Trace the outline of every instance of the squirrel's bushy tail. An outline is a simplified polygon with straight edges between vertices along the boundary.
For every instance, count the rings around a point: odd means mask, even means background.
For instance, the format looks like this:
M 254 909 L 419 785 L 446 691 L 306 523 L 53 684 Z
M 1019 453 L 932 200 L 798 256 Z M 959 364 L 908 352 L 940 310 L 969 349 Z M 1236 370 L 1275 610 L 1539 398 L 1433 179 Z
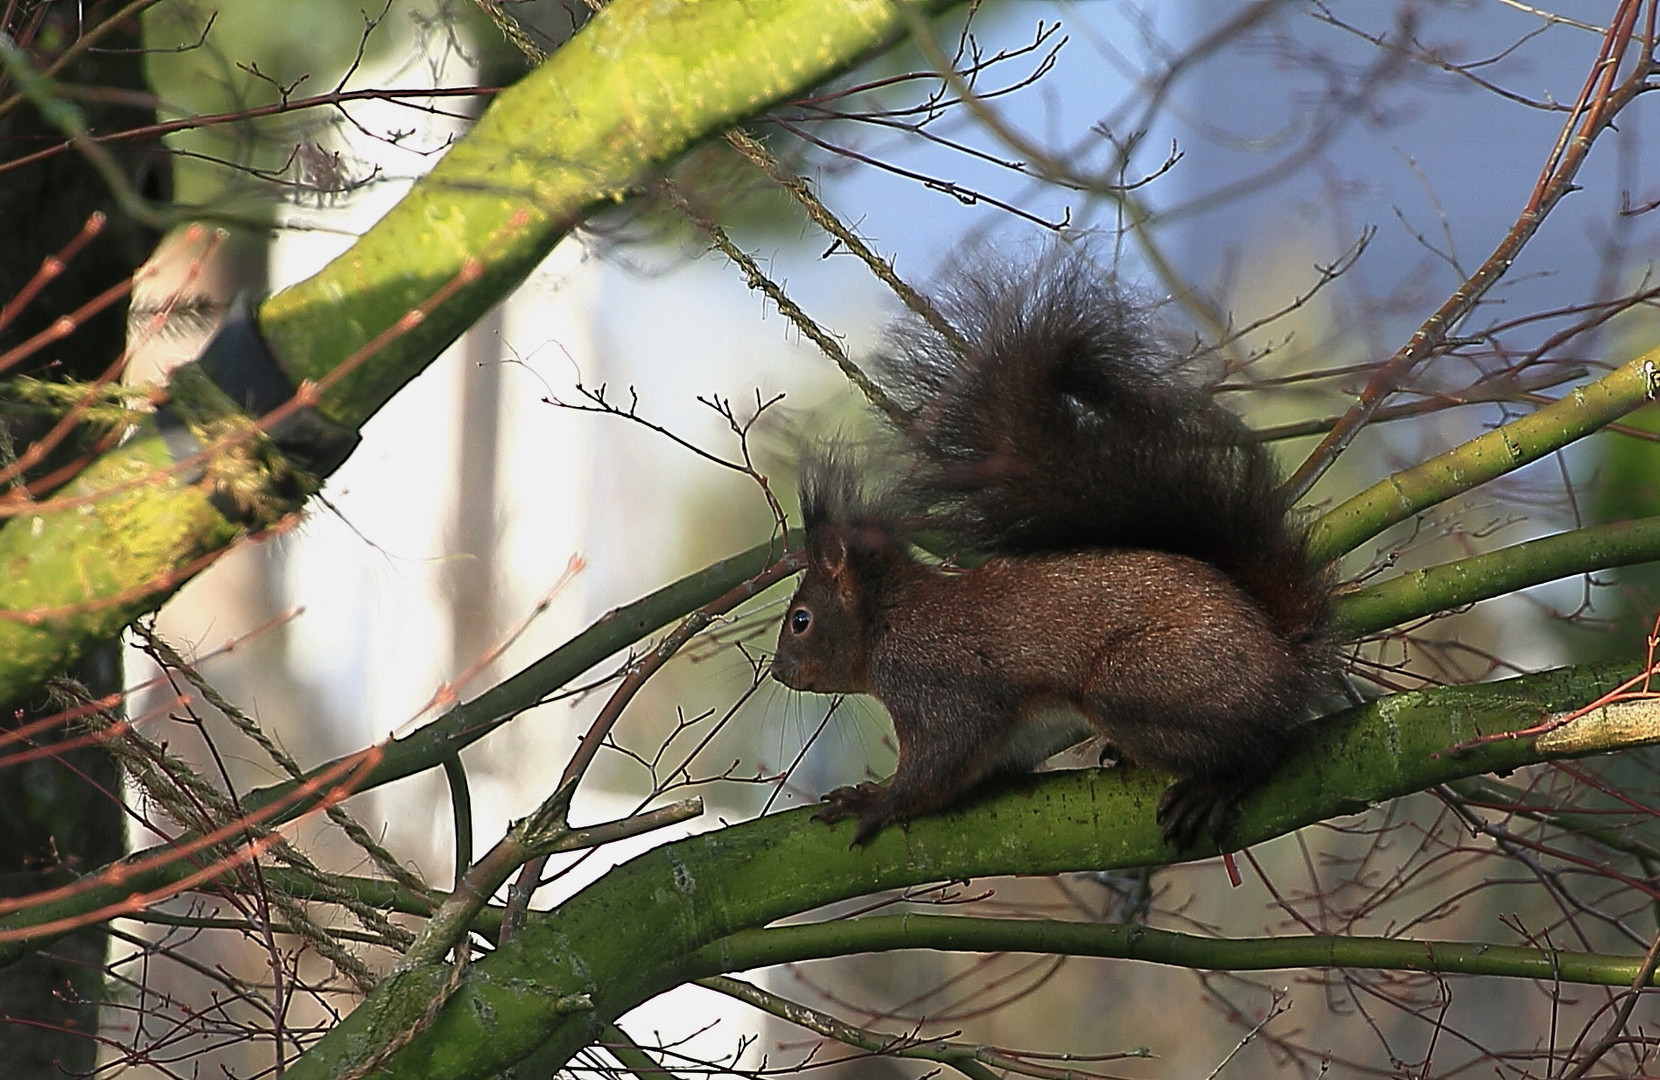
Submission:
M 881 359 L 882 381 L 912 416 L 904 433 L 918 450 L 922 465 L 907 484 L 932 526 L 957 543 L 991 551 L 1022 554 L 1104 548 L 1147 548 L 1179 553 L 1217 565 L 1257 597 L 1283 634 L 1297 640 L 1319 633 L 1330 590 L 1320 573 L 1308 567 L 1304 531 L 1289 518 L 1277 468 L 1269 452 L 1193 377 L 1156 349 L 1143 319 L 1112 278 L 1083 256 L 1056 252 L 1023 270 L 974 269 L 958 274 L 935 301 L 968 346 L 965 354 L 917 319 L 893 329 Z

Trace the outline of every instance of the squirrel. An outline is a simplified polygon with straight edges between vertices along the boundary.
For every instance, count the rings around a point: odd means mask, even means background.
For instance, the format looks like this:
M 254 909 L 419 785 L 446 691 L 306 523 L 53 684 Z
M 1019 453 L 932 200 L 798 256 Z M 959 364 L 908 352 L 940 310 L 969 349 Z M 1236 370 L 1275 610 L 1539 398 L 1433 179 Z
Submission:
M 955 340 L 917 319 L 892 329 L 875 362 L 878 380 L 903 411 L 893 426 L 914 463 L 897 479 L 868 492 L 866 467 L 835 445 L 806 456 L 801 481 L 807 571 L 785 613 L 770 674 L 794 690 L 875 696 L 891 714 L 900 753 L 894 778 L 833 789 L 816 817 L 828 822 L 856 816 L 855 847 L 888 825 L 952 805 L 987 776 L 1028 770 L 1051 755 L 1098 733 L 1121 760 L 1175 772 L 1156 814 L 1166 839 L 1185 849 L 1206 829 L 1222 848 L 1238 800 L 1273 771 L 1310 718 L 1312 700 L 1335 655 L 1323 634 L 1332 587 L 1327 573 L 1308 564 L 1305 530 L 1293 519 L 1270 452 L 1192 376 L 1160 354 L 1134 301 L 1084 256 L 1052 253 L 1029 268 L 961 271 L 938 302 Z M 990 554 L 990 560 L 968 571 L 932 565 L 912 554 L 911 538 L 922 529 L 955 550 Z

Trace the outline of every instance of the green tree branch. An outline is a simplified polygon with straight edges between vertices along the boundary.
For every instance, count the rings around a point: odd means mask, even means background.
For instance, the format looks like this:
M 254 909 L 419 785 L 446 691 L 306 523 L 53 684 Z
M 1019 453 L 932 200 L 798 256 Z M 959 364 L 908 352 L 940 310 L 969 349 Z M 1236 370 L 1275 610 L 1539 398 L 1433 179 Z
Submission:
M 672 622 L 733 592 L 754 595 L 746 585 L 776 564 L 783 553 L 780 544 L 770 541 L 724 559 L 603 616 L 583 632 L 477 697 L 456 706 L 408 734 L 384 743 L 380 762 L 366 773 L 361 790 L 366 790 L 443 765 L 447 757 L 476 742 L 526 710 L 544 702 L 590 669 Z M 257 789 L 243 798 L 242 805 L 252 811 L 287 797 L 298 786 L 337 767 L 346 758 L 338 758 L 309 769 L 303 777 Z M 304 812 L 314 803 L 306 801 L 284 814 L 282 821 Z
M 602 661 L 683 616 L 726 596 L 733 603 L 752 593 L 749 584 L 777 561 L 778 546 L 769 542 L 727 558 L 603 616 L 582 633 L 489 690 L 401 738 L 389 741 L 380 748 L 380 761 L 363 773 L 354 790 L 364 791 L 431 769 L 528 709 L 538 705 Z M 69 920 L 117 905 L 127 896 L 169 886 L 201 870 L 199 858 L 163 859 L 169 848 L 157 847 L 128 856 L 115 875 L 108 866 L 85 876 L 91 882 L 108 881 L 65 898 L 33 904 L 28 909 L 0 921 L 0 933 Z M 338 776 L 356 754 L 319 764 L 301 777 L 256 790 L 239 800 L 244 811 L 253 815 L 272 805 L 288 803 L 271 821 L 288 821 L 314 807 L 326 791 L 301 792 L 322 778 Z M 0 941 L 0 968 L 39 947 L 50 936 Z M 306 889 L 283 884 L 282 888 L 304 898 Z M 431 907 L 416 907 L 424 915 Z
M 1652 350 L 1591 383 L 1571 389 L 1558 401 L 1472 439 L 1440 455 L 1390 475 L 1323 514 L 1310 529 L 1310 558 L 1318 562 L 1334 561 L 1393 524 L 1603 429 L 1608 423 L 1660 396 L 1660 349 Z
M 1374 585 L 1339 596 L 1334 608 L 1332 634 L 1338 640 L 1350 640 L 1421 618 L 1567 576 L 1660 559 L 1660 517 L 1650 517 L 1563 532 L 1432 567 L 1409 571 Z
M 87 466 L 73 482 L 53 495 L 54 509 L 17 513 L 0 530 L 0 625 L 0 703 L 14 702 L 75 662 L 87 648 L 112 637 L 137 616 L 153 608 L 242 532 L 213 506 L 203 486 L 186 482 L 172 472 L 173 460 L 159 436 L 136 438 Z
M 329 418 L 354 430 L 540 263 L 553 246 L 598 207 L 626 199 L 642 175 L 672 159 L 696 142 L 825 80 L 898 36 L 903 22 L 888 0 L 665 3 L 660 0 L 614 0 L 532 74 L 498 95 L 476 125 L 409 194 L 342 256 L 312 278 L 269 298 L 259 310 L 260 328 L 295 376 L 330 381 L 319 407 Z M 368 348 L 414 309 L 458 278 L 464 282 L 441 306 L 384 346 Z M 351 300 L 350 317 L 340 317 L 341 297 Z
M 598 1035 L 600 1025 L 689 978 L 712 973 L 724 939 L 837 900 L 940 880 L 1137 866 L 1204 857 L 1215 850 L 1172 851 L 1164 842 L 1153 815 L 1167 775 L 1129 769 L 1088 770 L 1023 778 L 956 810 L 886 830 L 864 849 L 848 849 L 849 828 L 814 823 L 805 810 L 775 815 L 660 847 L 618 867 L 550 913 L 533 917 L 519 934 L 471 967 L 458 992 L 420 1033 L 409 1036 L 448 977 L 445 965 L 400 972 L 298 1061 L 289 1075 L 296 1080 L 332 1076 L 398 1039 L 409 1044 L 383 1064 L 385 1078 L 489 1077 L 519 1062 L 532 1074 L 552 1071 Z M 1245 799 L 1235 836 L 1246 845 L 1442 782 L 1627 745 L 1660 742 L 1660 708 L 1650 707 L 1617 735 L 1575 740 L 1558 731 L 1544 736 L 1499 739 L 1449 753 L 1477 736 L 1522 730 L 1553 714 L 1586 704 L 1619 685 L 1630 670 L 1588 668 L 1551 671 L 1496 684 L 1402 693 L 1332 718 L 1271 782 Z M 1602 730 L 1588 717 L 1584 731 Z
M 1631 986 L 1646 961 L 1643 955 L 1620 956 L 1488 943 L 1335 935 L 1223 939 L 1133 925 L 903 914 L 740 931 L 698 951 L 688 963 L 693 972 L 723 972 L 862 953 L 915 949 L 969 952 L 1017 952 L 1129 959 L 1209 971 L 1250 971 L 1340 967 L 1447 974 L 1489 975 L 1589 985 Z
M 765 0 L 709 0 L 696 4 L 614 0 L 541 67 L 497 96 L 480 121 L 398 205 L 321 273 L 266 300 L 257 313 L 261 334 L 302 391 L 299 399 L 343 427 L 355 430 L 524 277 L 590 212 L 628 196 L 641 176 L 668 163 L 697 141 L 819 84 L 898 36 L 902 20 L 888 0 Z M 241 531 L 209 501 L 216 465 L 200 483 L 181 479 L 157 428 L 146 423 L 118 449 L 87 467 L 66 500 L 18 513 L 0 531 L 0 558 L 9 569 L 0 585 L 0 703 L 14 701 L 138 616 L 153 609 Z M 256 496 L 268 521 L 298 503 L 276 478 L 239 468 L 240 496 Z M 173 389 L 199 391 L 200 373 L 188 366 L 174 376 Z

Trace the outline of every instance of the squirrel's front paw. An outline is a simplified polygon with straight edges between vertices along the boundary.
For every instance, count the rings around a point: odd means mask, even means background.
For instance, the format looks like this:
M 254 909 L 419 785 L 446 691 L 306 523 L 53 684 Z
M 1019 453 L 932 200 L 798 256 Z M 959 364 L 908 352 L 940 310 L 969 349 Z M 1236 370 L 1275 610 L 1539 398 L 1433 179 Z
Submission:
M 880 798 L 886 788 L 871 780 L 860 784 L 838 787 L 821 796 L 822 808 L 813 815 L 813 820 L 834 823 L 850 816 L 860 816 Z
M 857 817 L 859 821 L 851 846 L 862 846 L 892 819 L 886 807 L 887 786 L 871 781 L 867 781 L 856 785 L 838 787 L 822 796 L 823 805 L 813 816 L 813 820 L 834 823 L 849 817 Z

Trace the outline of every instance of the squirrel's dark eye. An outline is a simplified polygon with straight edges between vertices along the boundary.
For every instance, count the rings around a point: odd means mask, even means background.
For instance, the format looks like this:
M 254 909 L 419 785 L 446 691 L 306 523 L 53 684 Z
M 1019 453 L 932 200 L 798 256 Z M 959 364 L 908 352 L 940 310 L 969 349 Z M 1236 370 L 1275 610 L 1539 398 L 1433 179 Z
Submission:
M 798 635 L 804 634 L 810 627 L 812 620 L 811 612 L 805 608 L 798 608 L 790 614 L 788 624 L 792 633 Z

